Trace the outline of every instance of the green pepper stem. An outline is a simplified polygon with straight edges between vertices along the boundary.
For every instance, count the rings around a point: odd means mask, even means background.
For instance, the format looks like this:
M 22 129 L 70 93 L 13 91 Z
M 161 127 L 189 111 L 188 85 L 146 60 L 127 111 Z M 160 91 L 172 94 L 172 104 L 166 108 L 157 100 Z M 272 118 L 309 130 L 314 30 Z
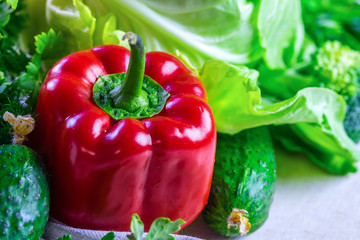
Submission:
M 140 106 L 141 107 L 148 105 L 148 100 L 144 96 L 142 88 L 143 81 L 144 77 L 145 63 L 145 51 L 143 42 L 140 36 L 132 32 L 128 32 L 123 36 L 123 40 L 127 39 L 131 49 L 129 66 L 125 75 L 124 83 L 122 84 L 121 88 L 114 89 L 111 94 L 113 101 L 113 106 L 119 108 L 123 108 L 132 112 L 137 110 Z

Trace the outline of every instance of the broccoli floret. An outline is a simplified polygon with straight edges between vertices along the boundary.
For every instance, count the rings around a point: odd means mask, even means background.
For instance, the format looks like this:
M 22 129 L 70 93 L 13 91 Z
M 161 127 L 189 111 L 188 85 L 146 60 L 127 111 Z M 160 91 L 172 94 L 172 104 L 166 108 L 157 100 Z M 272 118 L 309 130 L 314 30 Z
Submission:
M 353 97 L 354 97 L 359 90 L 358 76 L 359 77 L 358 72 L 360 68 L 360 52 L 352 49 L 344 45 L 337 41 L 327 41 L 317 52 L 313 57 L 314 75 L 319 82 L 320 86 L 331 89 L 343 96 L 346 101 L 348 101 Z
M 344 122 L 344 126 L 345 130 L 350 138 L 357 144 L 360 140 L 360 92 L 359 92 L 354 96 L 356 97 L 351 98 L 347 105 L 347 110 Z
M 352 49 L 344 45 L 337 41 L 328 41 L 320 48 L 314 56 L 314 71 L 318 81 L 320 81 L 320 86 L 331 89 L 343 96 L 347 103 L 347 109 L 344 124 L 345 130 L 350 138 L 355 142 L 360 142 L 360 86 L 360 52 Z

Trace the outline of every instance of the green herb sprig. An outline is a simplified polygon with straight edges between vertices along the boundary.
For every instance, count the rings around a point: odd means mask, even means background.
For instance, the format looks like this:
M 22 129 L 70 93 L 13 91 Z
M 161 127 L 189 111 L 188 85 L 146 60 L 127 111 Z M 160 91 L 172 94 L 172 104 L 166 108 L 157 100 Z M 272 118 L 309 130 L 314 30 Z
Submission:
M 175 221 L 171 221 L 170 219 L 161 217 L 156 219 L 152 224 L 147 235 L 143 239 L 144 229 L 144 225 L 140 218 L 137 214 L 133 214 L 130 226 L 132 233 L 127 236 L 128 240 L 171 240 L 175 239 L 171 234 L 180 230 L 183 223 L 185 223 L 183 220 L 179 219 Z M 114 232 L 110 232 L 100 239 L 102 240 L 114 240 L 115 236 Z M 65 235 L 62 237 L 56 240 L 72 240 L 71 235 Z

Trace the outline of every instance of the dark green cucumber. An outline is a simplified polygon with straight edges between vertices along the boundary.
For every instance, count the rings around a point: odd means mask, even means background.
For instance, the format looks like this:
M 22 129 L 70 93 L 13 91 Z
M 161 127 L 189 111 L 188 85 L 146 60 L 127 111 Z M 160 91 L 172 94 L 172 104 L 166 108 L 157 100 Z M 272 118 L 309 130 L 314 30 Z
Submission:
M 267 127 L 259 127 L 245 130 L 235 135 L 231 135 L 218 133 L 215 165 L 214 172 L 209 200 L 203 212 L 204 219 L 210 227 L 217 232 L 225 236 L 234 237 L 253 232 L 256 230 L 266 221 L 273 198 L 276 178 L 276 165 L 272 140 Z
M 23 239 L 40 239 L 44 231 L 49 214 L 49 190 L 46 177 L 40 164 L 37 156 L 32 150 L 25 146 L 21 145 L 1 145 L 0 148 L 0 233 L 0 239 L 18 240 Z

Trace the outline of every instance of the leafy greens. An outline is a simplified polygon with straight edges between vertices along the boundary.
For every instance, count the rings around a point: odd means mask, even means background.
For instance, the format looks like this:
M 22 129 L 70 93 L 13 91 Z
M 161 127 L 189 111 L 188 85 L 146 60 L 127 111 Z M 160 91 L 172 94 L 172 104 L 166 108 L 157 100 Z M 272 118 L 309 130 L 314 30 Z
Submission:
M 119 29 L 126 31 L 134 31 L 142 37 L 148 51 L 159 50 L 172 53 L 177 50 L 186 55 L 195 66 L 200 67 L 206 60 L 215 59 L 230 62 L 234 64 L 253 64 L 263 59 L 272 68 L 282 68 L 294 61 L 299 53 L 303 37 L 303 30 L 301 18 L 300 4 L 298 0 L 289 0 L 281 2 L 269 0 L 257 1 L 238 0 L 186 1 L 177 0 L 165 1 L 153 0 L 149 1 L 139 0 L 130 1 L 110 0 L 101 1 L 93 0 L 48 0 L 46 4 L 46 13 L 37 13 L 47 18 L 42 21 L 57 31 L 62 31 L 72 51 L 79 50 L 105 43 L 118 43 L 118 35 L 122 33 L 115 30 Z M 30 6 L 38 4 L 38 0 L 29 1 Z M 38 28 L 39 21 L 29 27 Z M 273 14 L 268 14 L 270 8 Z M 32 11 L 39 11 L 38 8 Z
M 43 80 L 48 69 L 45 65 L 50 65 L 65 53 L 61 49 L 62 34 L 56 34 L 51 28 L 47 33 L 43 33 L 35 36 L 35 52 L 32 56 L 24 52 L 19 41 L 19 34 L 24 28 L 28 17 L 24 9 L 24 2 L 10 1 L 5 2 L 0 2 L 0 30 L 1 34 L 0 43 L 0 114 L 1 118 L 4 112 L 9 111 L 16 115 L 22 115 L 33 114 L 37 101 L 38 93 Z M 10 143 L 10 127 L 1 120 L 0 139 L 0 144 Z
M 306 32 L 310 37 L 319 47 L 329 40 L 335 40 L 349 46 L 355 50 L 360 50 L 360 2 L 357 0 L 301 0 L 302 12 Z
M 338 174 L 344 174 L 350 172 L 354 172 L 356 169 L 353 163 L 360 160 L 360 153 L 356 146 L 347 135 L 345 131 L 342 123 L 344 119 L 346 107 L 344 99 L 341 96 L 330 90 L 325 88 L 306 88 L 300 91 L 293 97 L 280 102 L 271 102 L 267 99 L 267 104 L 262 104 L 262 100 L 259 87 L 257 85 L 257 79 L 258 75 L 257 71 L 249 69 L 245 67 L 239 67 L 222 62 L 216 61 L 211 61 L 204 64 L 199 74 L 207 90 L 209 103 L 212 108 L 216 121 L 218 131 L 233 134 L 245 129 L 270 124 L 278 125 L 291 124 L 290 129 L 294 136 L 303 141 L 305 152 L 314 163 L 330 172 Z
M 121 36 L 128 31 L 133 31 L 142 36 L 148 51 L 157 50 L 174 53 L 184 59 L 196 71 L 206 87 L 210 105 L 214 112 L 218 130 L 225 133 L 233 134 L 244 129 L 262 125 L 282 125 L 284 128 L 276 127 L 287 149 L 304 151 L 315 164 L 333 173 L 343 174 L 355 171 L 354 162 L 360 159 L 360 154 L 354 143 L 349 138 L 344 130 L 343 123 L 346 107 L 343 97 L 328 89 L 313 84 L 317 77 L 299 76 L 297 70 L 312 61 L 312 57 L 326 38 L 337 40 L 356 49 L 357 35 L 357 9 L 350 8 L 359 5 L 353 0 L 349 0 L 343 9 L 338 0 L 325 1 L 289 0 L 283 1 L 261 0 L 210 0 L 190 1 L 172 0 L 166 1 L 152 0 L 148 1 L 138 0 L 124 2 L 119 0 L 28 0 L 28 13 L 36 19 L 30 23 L 25 40 L 25 45 L 33 42 L 28 40 L 37 33 L 52 28 L 57 32 L 61 31 L 64 37 L 64 45 L 68 52 L 85 49 L 97 45 L 112 43 L 122 45 Z M 351 11 L 351 23 L 341 17 L 345 9 Z M 331 28 L 322 19 L 338 23 L 341 28 Z M 341 33 L 333 37 L 330 35 L 340 29 Z M 323 30 L 324 35 L 317 35 L 319 30 Z M 292 79 L 298 83 L 294 88 Z M 333 9 L 335 14 L 329 14 Z

